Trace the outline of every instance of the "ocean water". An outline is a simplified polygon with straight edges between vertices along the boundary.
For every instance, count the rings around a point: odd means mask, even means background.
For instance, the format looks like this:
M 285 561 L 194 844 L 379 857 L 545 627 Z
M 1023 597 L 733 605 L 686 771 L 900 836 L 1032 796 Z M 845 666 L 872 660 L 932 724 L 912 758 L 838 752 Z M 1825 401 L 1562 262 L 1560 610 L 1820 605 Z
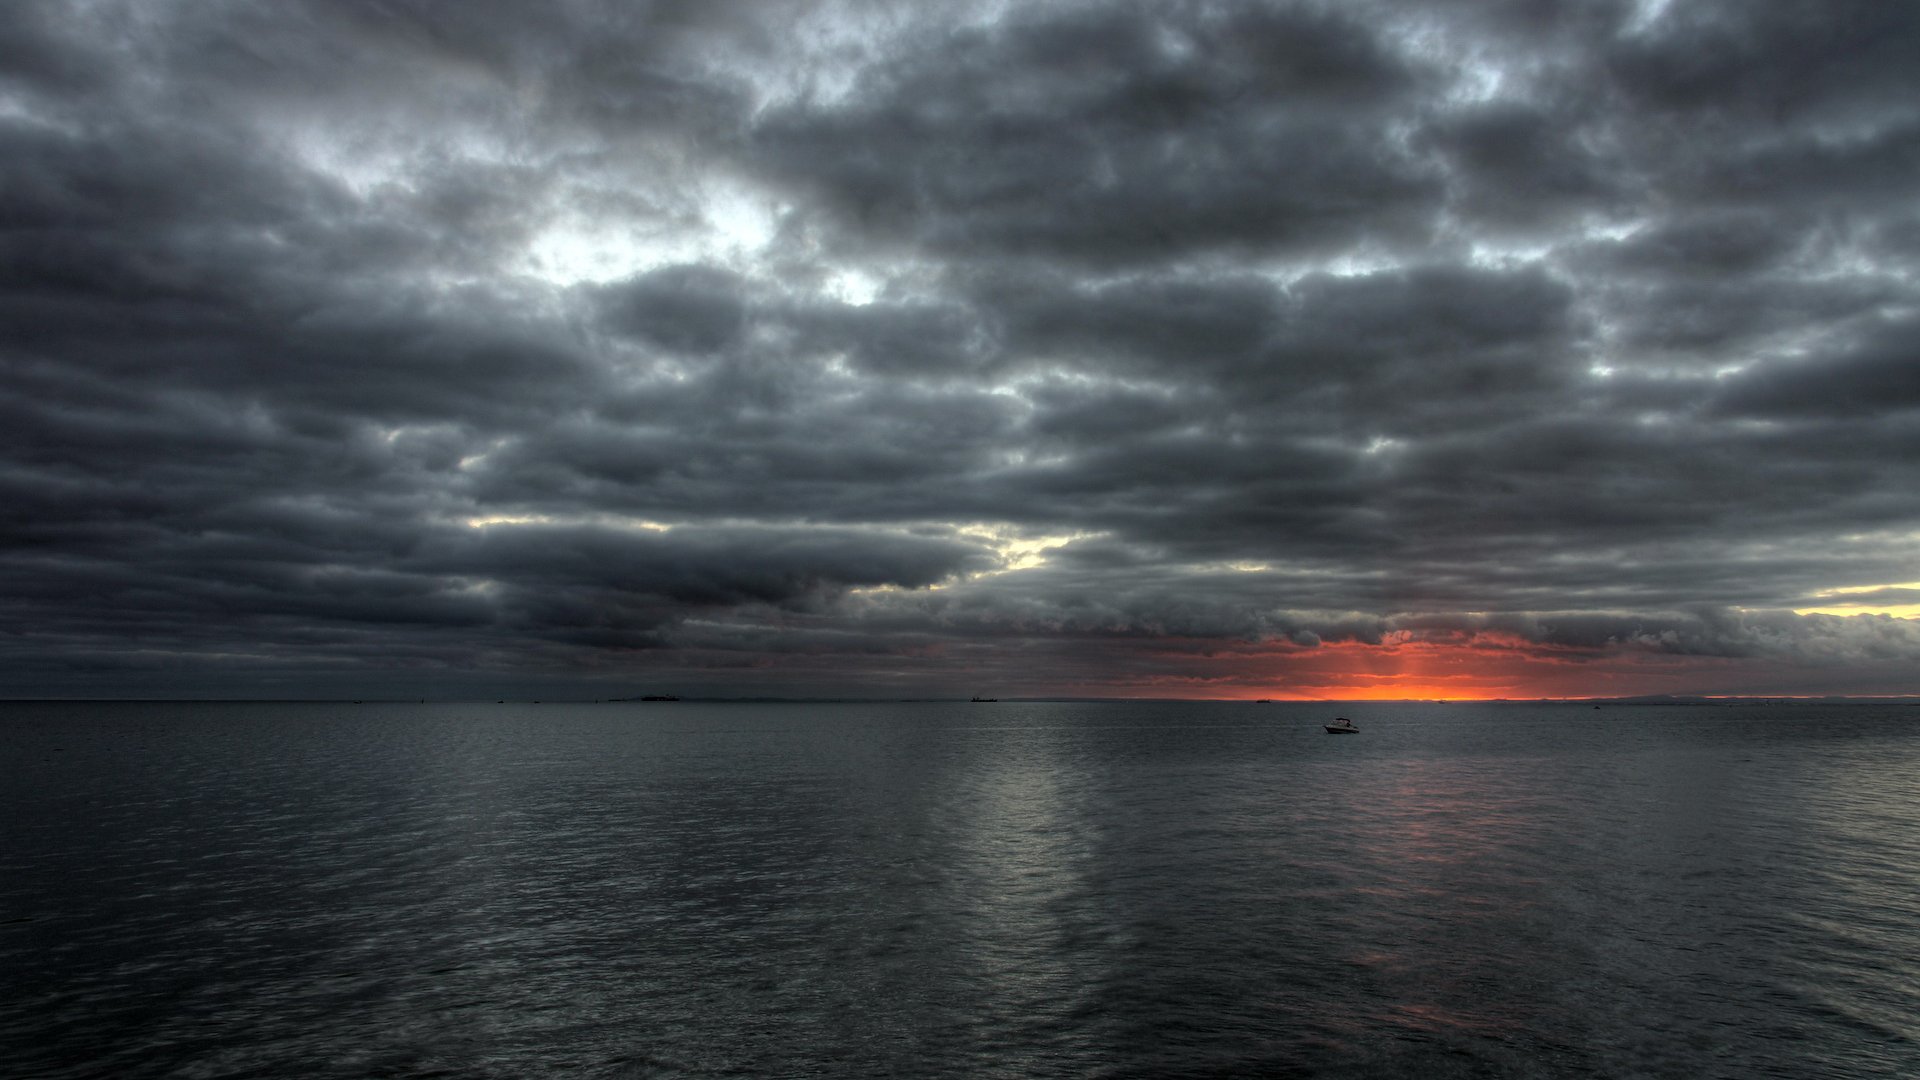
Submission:
M 682 704 L 0 704 L 0 1075 L 19 1078 L 462 1077 L 1910 1077 L 1920 1075 L 1920 708 L 1856 706 L 1654 707 L 1104 703 Z M 1336 710 L 1360 722 L 1357 737 L 1321 732 Z

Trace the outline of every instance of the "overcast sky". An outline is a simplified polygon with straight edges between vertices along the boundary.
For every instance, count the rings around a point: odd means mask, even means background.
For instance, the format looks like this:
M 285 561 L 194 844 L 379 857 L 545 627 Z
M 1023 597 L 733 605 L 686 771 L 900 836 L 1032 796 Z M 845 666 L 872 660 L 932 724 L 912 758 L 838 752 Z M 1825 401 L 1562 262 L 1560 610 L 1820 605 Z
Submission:
M 1920 694 L 1920 5 L 1866 2 L 818 3 L 8 1 L 0 24 L 0 696 L 1142 695 L 1195 697 L 1562 696 L 1650 693 Z

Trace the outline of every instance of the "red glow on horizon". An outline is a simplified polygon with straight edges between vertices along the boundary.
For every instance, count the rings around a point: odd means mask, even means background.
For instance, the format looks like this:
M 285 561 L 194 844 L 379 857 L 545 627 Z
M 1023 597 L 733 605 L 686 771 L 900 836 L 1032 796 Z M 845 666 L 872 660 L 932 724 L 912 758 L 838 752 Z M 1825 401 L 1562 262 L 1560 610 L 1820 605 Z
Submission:
M 1670 655 L 1632 649 L 1582 649 L 1539 643 L 1500 633 L 1448 634 L 1435 637 L 1400 633 L 1379 642 L 1328 642 L 1313 646 L 1264 643 L 1222 653 L 1213 650 L 1204 654 L 1213 670 L 1164 674 L 1136 681 L 1126 691 L 1143 696 L 1184 696 L 1239 700 L 1421 700 L 1576 699 L 1622 697 L 1668 693 L 1698 695 L 1745 693 L 1723 688 L 1730 679 L 1739 679 L 1754 665 L 1726 658 Z M 1192 654 L 1175 650 L 1162 655 L 1191 662 Z M 1752 693 L 1786 696 L 1763 688 Z
M 1328 643 L 1312 649 L 1288 649 L 1272 655 L 1270 662 L 1285 687 L 1261 696 L 1283 696 L 1322 700 L 1486 700 L 1521 697 L 1535 698 L 1597 696 L 1587 686 L 1593 673 L 1580 654 L 1525 642 L 1502 635 L 1455 637 L 1437 641 L 1401 635 L 1379 643 L 1348 642 Z M 1619 692 L 1600 689 L 1599 695 Z

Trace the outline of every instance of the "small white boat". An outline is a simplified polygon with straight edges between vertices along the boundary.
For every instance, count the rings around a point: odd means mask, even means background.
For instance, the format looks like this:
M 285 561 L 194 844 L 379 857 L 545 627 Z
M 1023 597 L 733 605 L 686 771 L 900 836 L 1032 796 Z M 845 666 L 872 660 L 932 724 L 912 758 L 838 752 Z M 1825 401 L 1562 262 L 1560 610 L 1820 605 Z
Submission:
M 1343 717 L 1338 717 L 1333 723 L 1324 725 L 1327 733 L 1334 734 L 1342 734 L 1357 733 L 1358 729 L 1350 719 Z

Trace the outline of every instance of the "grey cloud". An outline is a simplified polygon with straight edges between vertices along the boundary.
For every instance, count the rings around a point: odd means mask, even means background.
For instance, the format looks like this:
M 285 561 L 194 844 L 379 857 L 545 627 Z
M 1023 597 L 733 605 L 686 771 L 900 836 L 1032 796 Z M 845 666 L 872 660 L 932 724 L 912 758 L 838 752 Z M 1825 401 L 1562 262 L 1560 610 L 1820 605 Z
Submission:
M 1326 15 L 1232 7 L 1220 18 L 1185 16 L 1179 8 L 1040 10 L 993 31 L 919 43 L 919 56 L 867 74 L 854 99 L 838 109 L 788 108 L 760 120 L 753 135 L 754 152 L 773 176 L 803 184 L 846 226 L 890 244 L 919 245 L 957 256 L 1025 255 L 1104 265 L 1163 259 L 1210 248 L 1299 250 L 1351 240 L 1418 237 L 1439 184 L 1434 171 L 1391 147 L 1378 105 L 1416 80 L 1359 25 Z
M 1810 325 L 1844 327 L 1848 321 L 1873 315 L 1900 298 L 1901 284 L 1877 275 L 1851 275 L 1795 266 L 1766 271 L 1713 273 L 1688 266 L 1684 256 L 1658 270 L 1627 269 L 1594 290 L 1594 300 L 1618 347 L 1644 355 L 1649 366 L 1664 369 L 1690 367 L 1704 371 L 1740 364 L 1756 351 L 1770 350 L 1776 340 L 1790 340 Z
M 1464 619 L 1441 616 L 1411 616 L 1388 620 L 1390 628 L 1431 635 L 1507 634 L 1527 644 L 1599 652 L 1639 652 L 1673 656 L 1768 659 L 1802 665 L 1837 666 L 1908 662 L 1920 656 L 1920 635 L 1911 621 L 1879 616 L 1846 617 L 1775 610 L 1749 611 L 1699 607 L 1689 611 L 1644 613 L 1635 615 L 1600 613 L 1542 613 L 1523 616 Z
M 1818 416 L 1853 419 L 1920 409 L 1920 320 L 1908 318 L 1882 321 L 1839 354 L 1759 364 L 1731 380 L 1717 404 L 1732 414 L 1775 416 Z
M 1799 0 L 1759 8 L 1725 1 L 1669 6 L 1647 32 L 1625 39 L 1607 57 L 1620 87 L 1640 104 L 1679 111 L 1720 113 L 1760 121 L 1848 121 L 1872 117 L 1888 107 L 1911 107 L 1919 80 L 1910 61 L 1920 36 L 1910 12 L 1868 0 L 1818 3 Z
M 502 529 L 480 529 L 477 537 L 462 539 L 428 564 L 468 576 L 510 575 L 525 588 L 579 584 L 700 604 L 787 603 L 820 592 L 862 586 L 926 587 L 969 569 L 982 569 L 991 564 L 978 546 L 952 540 L 840 529 L 786 529 L 763 527 L 716 527 L 656 532 L 598 528 L 521 526 Z
M 745 283 L 736 275 L 708 267 L 678 265 L 628 279 L 601 291 L 602 322 L 614 331 L 630 335 L 666 350 L 711 354 L 733 344 L 743 332 L 746 320 Z
M 1792 252 L 1807 222 L 1804 215 L 1781 216 L 1750 209 L 1709 209 L 1690 216 L 1673 218 L 1609 246 L 1604 257 L 1618 269 L 1654 273 L 1666 278 L 1688 277 L 1713 278 L 1728 275 L 1747 275 L 1772 268 Z
M 979 671 L 1038 689 L 1056 663 L 1063 685 L 1214 685 L 1201 666 L 1425 641 L 1580 666 L 1691 656 L 1758 677 L 1774 665 L 1841 687 L 1852 671 L 1891 686 L 1913 654 L 1909 620 L 1790 614 L 1840 587 L 1892 607 L 1915 564 L 1920 421 L 1913 360 L 1915 17 L 1900 5 L 1223 3 L 986 6 L 410 3 L 128 5 L 8 4 L 0 15 L 0 580 L 5 688 L 217 686 L 225 669 L 285 692 L 420 670 L 475 682 L 617 678 L 623 664 L 781 685 L 966 686 Z
M 1249 359 L 1275 329 L 1280 299 L 1274 286 L 1256 279 L 1130 279 L 1091 288 L 1057 277 L 984 281 L 981 302 L 1003 325 L 1009 349 L 1032 358 L 1109 371 L 1133 359 L 1155 367 L 1226 367 Z
M 1364 403 L 1375 404 L 1382 394 L 1471 405 L 1476 398 L 1555 385 L 1580 358 L 1580 340 L 1568 288 L 1539 271 L 1501 272 L 1434 266 L 1354 278 L 1314 278 L 1295 286 L 1285 332 L 1274 342 L 1274 356 L 1290 367 L 1337 372 L 1334 382 L 1370 392 Z
M 1017 278 L 976 290 L 978 301 L 1001 329 L 1010 364 L 1051 364 L 1106 373 L 1128 372 L 1237 395 L 1300 399 L 1307 416 L 1346 412 L 1372 434 L 1384 434 L 1398 422 L 1425 424 L 1417 415 L 1428 403 L 1443 403 L 1471 418 L 1500 399 L 1545 394 L 1565 386 L 1569 370 L 1582 362 L 1581 329 L 1567 287 L 1536 271 L 1510 273 L 1434 265 L 1365 275 L 1310 277 L 1283 289 L 1255 278 L 1134 278 L 1091 288 L 1048 278 Z
M 870 373 L 895 376 L 964 377 L 996 359 L 1002 352 L 989 323 L 972 307 L 952 302 L 907 301 L 895 303 L 883 302 L 853 309 L 843 305 L 817 305 L 790 313 L 790 319 L 802 346 L 821 353 L 844 352 L 854 366 Z
M 1611 160 L 1604 136 L 1585 130 L 1582 116 L 1570 109 L 1572 115 L 1531 104 L 1503 102 L 1452 113 L 1441 112 L 1426 132 L 1432 151 L 1455 171 L 1455 210 L 1481 223 L 1520 227 L 1552 226 L 1570 216 L 1585 212 L 1616 214 L 1628 206 L 1639 188 L 1633 177 L 1620 175 Z

